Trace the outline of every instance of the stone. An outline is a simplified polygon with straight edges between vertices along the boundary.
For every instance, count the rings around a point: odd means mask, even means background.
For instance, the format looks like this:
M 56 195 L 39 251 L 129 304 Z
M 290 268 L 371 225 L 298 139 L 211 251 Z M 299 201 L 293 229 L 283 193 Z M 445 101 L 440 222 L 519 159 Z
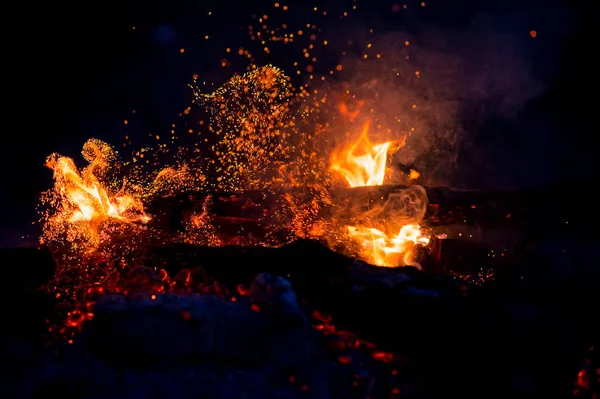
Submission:
M 252 301 L 260 306 L 262 306 L 269 310 L 280 320 L 297 327 L 306 328 L 307 324 L 307 320 L 298 303 L 296 295 L 292 288 L 291 284 L 286 278 L 268 273 L 260 273 L 254 278 L 250 288 Z
M 95 303 L 95 317 L 84 325 L 84 335 L 93 352 L 102 357 L 120 361 L 144 362 L 161 361 L 178 361 L 186 359 L 217 359 L 237 364 L 269 364 L 279 366 L 300 366 L 310 362 L 314 352 L 314 338 L 311 330 L 282 324 L 277 320 L 272 318 L 270 313 L 251 306 L 249 302 L 241 300 L 234 302 L 211 295 L 137 294 L 128 296 L 115 294 L 103 296 Z

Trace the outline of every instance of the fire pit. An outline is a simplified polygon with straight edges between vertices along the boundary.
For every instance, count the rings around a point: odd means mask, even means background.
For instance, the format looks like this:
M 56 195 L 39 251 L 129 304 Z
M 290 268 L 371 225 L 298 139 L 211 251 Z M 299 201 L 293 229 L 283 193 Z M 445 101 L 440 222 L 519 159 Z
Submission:
M 580 185 L 506 191 L 465 190 L 446 187 L 420 167 L 408 149 L 418 132 L 414 118 L 381 117 L 378 81 L 326 86 L 293 85 L 290 77 L 277 67 L 256 65 L 249 51 L 241 47 L 237 53 L 253 61 L 246 73 L 235 75 L 215 91 L 204 93 L 194 75 L 194 105 L 184 112 L 200 127 L 194 144 L 138 149 L 128 158 L 100 139 L 87 140 L 81 152 L 87 164 L 81 169 L 71 157 L 52 153 L 45 162 L 54 175 L 54 186 L 42 195 L 40 207 L 40 248 L 2 251 L 10 278 L 2 294 L 13 329 L 4 333 L 4 357 L 10 364 L 2 389 L 5 397 L 77 397 L 325 398 L 436 398 L 455 394 L 464 397 L 553 397 L 572 394 L 594 399 L 598 376 L 594 346 L 600 333 L 592 321 L 597 305 L 596 270 L 572 255 L 570 244 L 579 242 L 579 202 L 575 196 L 558 196 L 556 192 L 577 193 Z M 251 26 L 252 38 L 279 35 L 263 26 L 260 34 Z M 312 43 L 302 53 L 311 61 Z M 277 41 L 290 42 L 293 37 L 286 34 Z M 411 99 L 410 111 L 421 107 Z M 313 80 L 313 65 L 305 69 Z

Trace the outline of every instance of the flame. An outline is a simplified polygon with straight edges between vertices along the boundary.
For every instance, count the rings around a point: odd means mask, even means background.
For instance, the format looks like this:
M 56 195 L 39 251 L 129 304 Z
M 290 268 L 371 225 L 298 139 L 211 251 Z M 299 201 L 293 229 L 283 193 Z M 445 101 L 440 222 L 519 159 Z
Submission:
M 424 215 L 427 199 L 423 189 L 390 194 L 385 206 L 367 211 L 355 208 L 343 224 L 342 217 L 331 219 L 329 210 L 339 208 L 335 197 L 331 197 L 331 174 L 327 171 L 333 171 L 350 187 L 379 186 L 385 184 L 388 155 L 405 145 L 406 135 L 398 140 L 375 143 L 369 140 L 369 123 L 365 124 L 357 140 L 328 159 L 323 156 L 323 147 L 327 142 L 328 123 L 313 126 L 311 121 L 319 116 L 317 105 L 306 107 L 303 95 L 296 98 L 288 77 L 278 68 L 265 66 L 233 78 L 214 92 L 205 95 L 195 86 L 196 100 L 207 108 L 210 119 L 209 133 L 215 134 L 216 143 L 203 139 L 211 156 L 207 157 L 194 145 L 194 150 L 177 148 L 177 167 L 162 165 L 163 145 L 154 150 L 144 148 L 134 153 L 131 161 L 123 164 L 115 163 L 116 152 L 107 144 L 98 140 L 88 140 L 82 152 L 89 165 L 80 171 L 71 158 L 53 154 L 47 159 L 47 166 L 54 171 L 55 187 L 46 193 L 45 205 L 50 209 L 43 214 L 44 232 L 40 242 L 70 243 L 73 250 L 94 250 L 116 237 L 131 236 L 131 226 L 137 227 L 151 219 L 144 212 L 143 202 L 191 190 L 207 192 L 260 190 L 266 193 L 284 194 L 281 201 L 263 213 L 260 223 L 269 238 L 260 241 L 260 245 L 281 245 L 299 237 L 337 239 L 341 229 L 348 250 L 371 264 L 385 266 L 414 265 L 413 247 L 428 240 L 420 233 L 419 223 Z M 216 233 L 209 200 L 202 210 L 189 216 L 185 230 L 172 234 L 155 230 L 155 226 L 143 227 L 152 234 L 143 236 L 206 245 L 225 245 L 224 238 Z M 359 117 L 362 102 L 358 101 L 357 107 L 342 104 L 337 111 L 352 124 Z M 129 181 L 137 182 L 135 187 L 128 187 L 108 172 L 120 171 L 120 166 L 127 167 Z M 410 178 L 415 180 L 419 173 L 411 169 Z M 279 231 L 287 229 L 292 233 L 278 235 Z M 272 229 L 265 220 L 276 221 Z M 118 247 L 126 247 L 125 242 L 118 240 Z
M 351 187 L 374 186 L 383 184 L 386 168 L 387 154 L 390 149 L 393 142 L 389 141 L 381 144 L 372 144 L 368 138 L 369 123 L 366 123 L 360 136 L 357 141 L 350 146 L 342 156 L 334 152 L 332 159 L 331 169 L 341 174 Z
M 401 264 L 419 267 L 421 266 L 415 262 L 413 248 L 415 244 L 427 245 L 429 242 L 429 237 L 422 234 L 420 227 L 415 224 L 409 224 L 401 227 L 400 231 L 395 235 L 391 236 L 376 228 L 361 226 L 347 226 L 348 232 L 351 238 L 359 243 L 359 256 L 374 265 L 390 267 L 395 267 Z
M 380 213 L 387 219 L 394 216 L 398 216 L 397 220 L 389 220 L 385 225 L 389 227 L 383 230 L 376 228 L 374 218 L 368 216 L 363 218 L 358 214 L 355 219 L 363 219 L 364 225 L 349 225 L 345 226 L 349 241 L 354 244 L 358 256 L 370 264 L 389 267 L 408 265 L 420 268 L 419 264 L 415 261 L 413 248 L 415 244 L 425 245 L 429 243 L 429 237 L 423 234 L 418 223 L 420 217 L 412 223 L 407 223 L 406 215 L 395 215 L 386 211 L 385 207 Z M 400 148 L 405 144 L 405 137 L 397 142 L 389 141 L 382 143 L 372 143 L 368 138 L 369 124 L 366 123 L 360 136 L 355 142 L 344 151 L 332 155 L 331 169 L 341 175 L 350 187 L 378 186 L 383 185 L 386 174 L 387 154 Z M 391 231 L 390 226 L 400 226 L 399 230 Z M 415 206 L 420 209 L 424 209 L 421 204 Z M 394 199 L 390 196 L 388 202 Z M 414 178 L 418 177 L 415 172 Z
M 98 246 L 100 239 L 99 231 L 105 221 L 113 221 L 124 223 L 140 222 L 145 223 L 151 219 L 145 214 L 141 200 L 131 194 L 125 193 L 125 183 L 119 191 L 114 194 L 101 182 L 98 176 L 107 168 L 114 155 L 111 146 L 101 141 L 92 139 L 85 143 L 82 153 L 89 164 L 80 173 L 72 159 L 58 154 L 52 154 L 47 158 L 46 166 L 53 170 L 55 183 L 54 188 L 47 199 L 55 204 L 55 212 L 50 219 L 51 223 L 46 226 L 45 239 L 50 241 L 65 231 L 69 240 L 86 239 L 86 245 L 91 248 Z
M 72 159 L 65 157 L 58 157 L 47 162 L 47 166 L 54 170 L 55 174 L 60 175 L 55 179 L 62 182 L 67 199 L 70 205 L 66 211 L 70 216 L 66 218 L 69 222 L 103 220 L 111 218 L 123 221 L 134 221 L 139 218 L 127 216 L 127 212 L 138 207 L 138 200 L 129 195 L 118 195 L 110 196 L 94 174 L 87 168 L 80 175 Z M 146 222 L 150 219 L 143 214 L 138 220 Z

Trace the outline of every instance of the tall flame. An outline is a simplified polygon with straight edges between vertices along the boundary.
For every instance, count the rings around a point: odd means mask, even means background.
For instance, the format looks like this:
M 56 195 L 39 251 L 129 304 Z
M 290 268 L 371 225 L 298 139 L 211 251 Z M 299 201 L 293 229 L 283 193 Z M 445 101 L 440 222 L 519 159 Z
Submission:
M 393 220 L 388 220 L 385 224 L 387 228 L 383 230 L 376 228 L 373 218 L 367 217 L 365 221 L 367 225 L 356 226 L 350 225 L 346 226 L 348 237 L 354 244 L 359 256 L 368 263 L 380 266 L 393 267 L 405 265 L 420 267 L 414 258 L 413 248 L 415 244 L 425 245 L 429 243 L 429 237 L 423 234 L 418 224 L 419 220 L 404 224 L 405 219 Z M 383 185 L 386 173 L 387 155 L 393 148 L 394 143 L 398 149 L 404 145 L 404 139 L 397 143 L 390 141 L 382 143 L 372 143 L 368 138 L 369 124 L 367 123 L 358 139 L 346 150 L 336 153 L 332 157 L 331 169 L 343 177 L 350 187 L 358 187 Z M 406 201 L 404 197 L 390 196 L 388 202 L 398 198 L 402 201 Z M 384 214 L 385 219 L 391 218 L 396 215 Z M 391 228 L 400 226 L 399 230 L 389 231 Z M 381 227 L 378 223 L 377 227 Z

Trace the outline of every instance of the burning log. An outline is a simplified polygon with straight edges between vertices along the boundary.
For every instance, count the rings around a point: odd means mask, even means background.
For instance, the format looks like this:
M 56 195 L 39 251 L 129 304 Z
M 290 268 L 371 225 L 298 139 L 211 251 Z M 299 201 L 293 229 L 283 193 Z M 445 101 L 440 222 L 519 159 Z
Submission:
M 482 236 L 481 226 L 491 226 L 502 229 L 510 228 L 518 212 L 514 203 L 522 193 L 484 193 L 476 191 L 462 191 L 436 187 L 428 188 L 400 185 L 384 185 L 370 187 L 338 188 L 328 192 L 326 201 L 314 194 L 299 190 L 286 193 L 272 193 L 253 191 L 242 193 L 189 193 L 155 200 L 147 209 L 152 216 L 151 226 L 166 233 L 189 232 L 191 228 L 200 233 L 204 245 L 222 245 L 222 241 L 214 243 L 226 236 L 225 242 L 231 244 L 246 244 L 271 242 L 278 244 L 287 242 L 294 234 L 292 220 L 298 216 L 288 205 L 289 198 L 303 196 L 301 203 L 319 203 L 316 218 L 327 221 L 334 221 L 340 225 L 360 225 L 362 220 L 384 224 L 392 230 L 399 231 L 402 226 L 412 223 L 435 227 L 434 233 L 473 239 L 479 241 L 485 241 L 487 237 Z M 512 248 L 518 241 L 507 244 Z
M 549 193 L 555 191 L 554 187 L 535 190 L 495 191 L 464 190 L 441 187 L 424 187 L 429 207 L 425 215 L 427 221 L 436 225 L 457 224 L 465 223 L 465 219 L 483 224 L 502 223 L 506 221 L 525 220 L 530 213 L 538 214 L 543 201 L 551 197 Z M 211 203 L 211 213 L 220 220 L 227 220 L 234 224 L 242 226 L 246 223 L 250 224 L 265 220 L 265 215 L 281 201 L 281 196 L 286 193 L 270 193 L 254 191 L 241 193 L 185 193 L 170 197 L 160 198 L 152 202 L 148 208 L 154 218 L 153 222 L 167 229 L 179 229 L 186 216 L 195 213 L 201 213 L 203 204 L 210 198 Z M 383 206 L 391 195 L 402 192 L 412 186 L 388 185 L 332 189 L 330 195 L 335 207 L 342 208 L 356 208 L 367 211 L 377 206 Z M 336 213 L 330 209 L 324 212 Z
M 485 191 L 452 189 L 444 187 L 425 187 L 423 192 L 413 188 L 410 194 L 422 204 L 427 204 L 426 209 L 420 208 L 408 216 L 415 218 L 423 217 L 422 225 L 434 228 L 434 234 L 446 234 L 449 238 L 487 243 L 496 250 L 513 250 L 526 239 L 524 231 L 530 235 L 543 234 L 565 228 L 558 221 L 574 220 L 573 213 L 580 209 L 577 196 L 568 195 L 580 189 L 577 184 L 511 191 Z M 289 226 L 280 220 L 293 218 L 285 204 L 285 195 L 301 197 L 304 203 L 322 199 L 310 191 L 297 189 L 290 192 L 272 193 L 253 191 L 242 193 L 188 193 L 166 198 L 159 198 L 150 204 L 149 211 L 153 216 L 151 224 L 163 231 L 184 231 L 194 215 L 201 215 L 207 210 L 211 219 L 210 224 L 215 230 L 215 234 L 223 234 L 232 237 L 249 236 L 259 239 L 269 236 L 275 241 L 286 242 L 285 238 L 290 236 Z M 388 221 L 397 203 L 390 208 L 389 198 L 399 193 L 407 193 L 408 185 L 382 185 L 369 187 L 335 188 L 327 193 L 328 199 L 321 204 L 318 216 L 324 219 L 349 222 L 362 214 Z
M 428 202 L 428 206 L 425 218 L 430 225 L 442 225 L 472 223 L 487 225 L 496 225 L 510 223 L 527 223 L 532 216 L 538 217 L 540 213 L 548 211 L 548 205 L 555 207 L 564 200 L 556 198 L 556 193 L 561 191 L 570 192 L 571 188 L 550 186 L 536 189 L 511 190 L 503 191 L 491 191 L 456 189 L 445 187 L 424 187 Z M 368 209 L 378 206 L 383 206 L 392 194 L 402 192 L 411 186 L 389 184 L 380 186 L 345 188 L 338 188 L 333 191 L 333 197 L 338 198 L 350 206 L 358 204 Z M 563 205 L 575 205 L 565 197 Z M 572 187 L 572 191 L 578 190 Z
M 167 232 L 183 231 L 192 223 L 200 227 L 205 222 L 215 229 L 216 233 L 234 236 L 242 236 L 253 235 L 260 237 L 265 235 L 264 227 L 268 224 L 269 209 L 275 209 L 279 197 L 256 191 L 249 191 L 244 193 L 185 193 L 169 197 L 158 198 L 149 205 L 148 209 L 152 216 L 151 225 Z

